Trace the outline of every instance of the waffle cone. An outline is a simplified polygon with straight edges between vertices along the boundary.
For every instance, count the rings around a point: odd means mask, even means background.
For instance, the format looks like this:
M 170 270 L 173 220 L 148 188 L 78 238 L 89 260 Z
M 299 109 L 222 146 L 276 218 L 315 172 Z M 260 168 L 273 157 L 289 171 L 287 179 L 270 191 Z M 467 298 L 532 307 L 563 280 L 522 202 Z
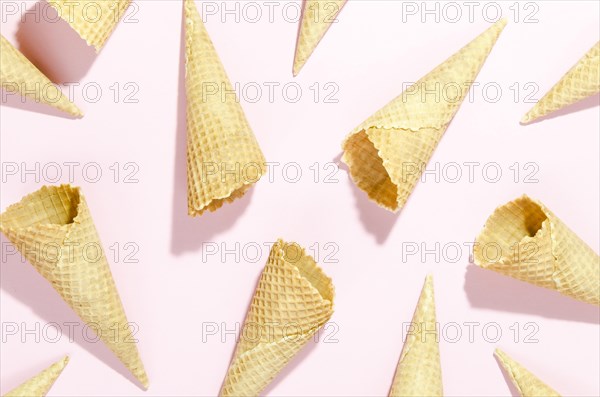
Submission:
M 122 17 L 132 0 L 79 0 L 75 1 L 71 0 L 47 0 L 48 3 L 57 10 L 58 15 L 68 23 L 88 45 L 95 47 L 96 52 L 100 51 Z
M 0 217 L 0 229 L 42 276 L 48 280 L 64 300 L 115 354 L 126 366 L 145 388 L 149 383 L 142 363 L 108 264 L 102 250 L 102 246 L 84 196 L 79 189 L 66 185 L 45 187 L 25 197 L 18 203 L 11 206 Z
M 311 257 L 305 254 L 304 250 L 294 243 L 285 243 L 279 239 L 272 247 L 268 261 L 263 271 L 246 317 L 236 349 L 221 390 L 220 396 L 257 396 L 266 387 L 294 356 L 330 318 L 333 312 L 334 289 L 330 278 L 326 276 Z
M 560 397 L 560 395 L 554 390 L 545 384 L 538 378 L 499 349 L 496 349 L 494 354 L 502 366 L 504 370 L 509 376 L 512 382 L 519 392 L 522 397 Z
M 18 92 L 21 96 L 26 97 L 53 107 L 77 117 L 81 117 L 84 114 L 62 93 L 60 89 L 56 86 L 38 69 L 19 51 L 6 40 L 5 37 L 0 35 L 0 51 L 2 54 L 2 60 L 0 70 L 0 85 L 2 89 L 8 92 Z
M 184 0 L 185 24 L 186 76 L 187 111 L 187 155 L 188 177 L 188 215 L 199 216 L 206 210 L 214 211 L 224 204 L 242 196 L 265 172 L 265 160 L 255 137 L 235 96 L 233 89 L 205 28 L 193 0 Z
M 542 287 L 552 289 L 576 299 L 596 305 L 600 305 L 600 259 L 597 254 L 540 202 L 531 199 L 525 195 L 498 208 L 488 219 L 474 246 L 474 261 L 476 265 Z
M 352 131 L 342 144 L 344 152 L 342 159 L 349 167 L 351 177 L 359 188 L 365 191 L 371 199 L 381 206 L 391 211 L 397 211 L 403 207 L 415 186 L 439 141 L 461 104 L 498 37 L 506 24 L 505 20 L 501 20 L 444 62 Z
M 293 69 L 293 75 L 297 76 L 327 31 L 330 27 L 345 4 L 347 0 L 306 0 L 304 4 L 296 48 Z
M 429 396 L 443 396 L 443 389 L 439 349 L 439 339 L 436 318 L 434 297 L 433 280 L 431 276 L 427 276 L 411 323 L 412 329 L 408 334 L 399 360 L 391 389 L 389 395 L 394 397 L 398 396 Z
M 577 64 L 570 69 L 562 78 L 521 120 L 522 123 L 529 123 L 556 111 L 578 102 L 600 92 L 600 42 L 598 42 L 579 60 Z
M 4 395 L 4 397 L 44 397 L 58 378 L 69 361 L 69 357 L 65 355 L 65 357 L 52 365 L 43 371 L 11 391 Z

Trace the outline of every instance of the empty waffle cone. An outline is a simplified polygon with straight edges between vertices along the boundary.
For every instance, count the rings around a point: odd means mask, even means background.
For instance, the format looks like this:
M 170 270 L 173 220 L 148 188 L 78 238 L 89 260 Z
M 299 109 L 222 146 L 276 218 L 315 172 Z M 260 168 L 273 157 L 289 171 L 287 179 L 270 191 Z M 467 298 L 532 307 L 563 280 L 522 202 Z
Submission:
M 395 397 L 413 396 L 417 397 L 424 396 L 434 397 L 443 395 L 443 389 L 439 349 L 439 339 L 436 318 L 434 297 L 433 280 L 431 276 L 427 276 L 411 323 L 411 328 L 408 334 L 399 360 L 391 389 L 389 395 Z
M 525 195 L 496 209 L 488 219 L 474 246 L 474 261 L 476 265 L 542 287 L 554 290 L 576 299 L 596 305 L 600 305 L 600 259 L 598 255 L 546 207 L 541 203 Z
M 333 312 L 334 288 L 331 281 L 316 264 L 312 257 L 308 256 L 296 243 L 288 243 L 278 240 L 272 247 L 269 257 L 258 284 L 244 323 L 236 349 L 221 390 L 220 396 L 257 396 L 314 335 L 317 330 L 329 320 Z
M 512 382 L 519 392 L 522 397 L 560 397 L 560 395 L 554 390 L 545 384 L 538 378 L 518 363 L 512 359 L 499 349 L 496 349 L 494 354 L 502 366 L 505 371 L 509 376 Z
M 331 25 L 336 20 L 337 16 L 345 4 L 347 0 L 306 0 L 304 4 L 296 48 L 293 69 L 293 75 L 297 76 Z
M 55 363 L 34 377 L 4 395 L 4 397 L 44 397 L 58 378 L 69 361 L 69 357 L 65 356 L 64 358 Z
M 50 5 L 55 8 L 59 16 L 67 22 L 88 45 L 95 47 L 96 52 L 100 51 L 122 17 L 132 0 L 46 0 Z
M 3 36 L 0 35 L 0 51 L 2 55 L 2 61 L 0 64 L 0 87 L 7 92 L 17 92 L 22 96 L 53 107 L 77 117 L 81 117 L 83 114 L 62 92 L 59 88 L 55 85 Z
M 0 217 L 0 229 L 42 276 L 48 280 L 64 300 L 115 354 L 125 365 L 145 388 L 149 383 L 118 293 L 97 232 L 85 199 L 79 188 L 64 185 L 45 187 L 23 198 L 20 202 L 10 206 Z
M 351 132 L 342 145 L 344 151 L 342 159 L 348 166 L 352 178 L 358 187 L 366 192 L 371 199 L 381 206 L 391 211 L 397 211 L 403 207 L 414 188 L 438 143 L 461 104 L 498 37 L 506 24 L 504 19 L 495 24 L 376 113 Z
M 600 42 L 598 42 L 579 60 L 577 64 L 570 69 L 554 87 L 522 118 L 521 123 L 530 123 L 534 121 L 598 93 L 600 92 Z
M 187 119 L 187 145 L 188 215 L 199 216 L 206 210 L 214 211 L 223 205 L 243 196 L 248 189 L 265 173 L 265 160 L 257 141 L 247 121 L 228 78 L 204 26 L 193 0 L 184 0 L 186 68 Z

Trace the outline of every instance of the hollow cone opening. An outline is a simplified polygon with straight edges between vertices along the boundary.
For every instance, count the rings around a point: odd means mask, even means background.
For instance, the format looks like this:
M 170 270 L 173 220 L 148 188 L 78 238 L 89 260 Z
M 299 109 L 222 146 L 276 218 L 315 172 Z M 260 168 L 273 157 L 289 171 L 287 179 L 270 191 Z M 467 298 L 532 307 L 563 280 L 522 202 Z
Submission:
M 365 130 L 360 132 L 349 137 L 344 146 L 344 162 L 348 164 L 351 176 L 359 188 L 367 193 L 369 197 L 380 205 L 393 211 L 398 208 L 397 199 L 397 187 L 392 181 L 388 172 L 383 165 L 383 159 L 380 157 L 377 149 L 369 138 Z

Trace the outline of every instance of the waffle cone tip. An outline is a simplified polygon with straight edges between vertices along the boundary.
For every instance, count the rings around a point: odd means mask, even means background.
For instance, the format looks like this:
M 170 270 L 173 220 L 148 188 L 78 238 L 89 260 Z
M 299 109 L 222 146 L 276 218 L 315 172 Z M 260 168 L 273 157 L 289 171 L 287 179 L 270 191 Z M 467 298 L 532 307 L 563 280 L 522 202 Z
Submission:
M 520 123 L 520 124 L 525 125 L 529 124 L 533 120 L 530 114 L 530 112 L 528 112 L 521 118 Z
M 433 320 L 435 323 L 435 310 L 434 290 L 433 275 L 429 273 L 425 278 L 421 291 L 415 312 L 415 316 L 422 313 L 430 314 L 434 315 L 432 317 L 425 319 L 422 318 L 418 319 L 420 322 Z M 416 317 L 413 321 L 418 322 Z
M 77 118 L 82 117 L 83 113 L 62 91 L 59 87 L 55 84 L 43 73 L 2 35 L 0 35 L 0 51 L 2 54 L 2 65 L 0 69 L 0 83 L 5 94 L 12 94 L 17 93 L 22 97 L 52 107 Z
M 500 349 L 496 348 L 494 354 L 503 370 L 508 376 L 514 386 L 522 397 L 561 397 L 559 393 L 545 383 L 527 369 L 513 359 Z
M 495 348 L 494 353 L 493 353 L 495 357 L 496 357 L 500 360 L 504 362 L 507 357 L 505 353 L 501 350 L 499 348 Z
M 308 58 L 301 60 L 299 58 L 299 50 L 298 46 L 300 45 L 300 36 L 299 36 L 298 41 L 296 45 L 296 51 L 294 57 L 293 65 L 292 70 L 293 77 L 297 77 L 300 72 L 301 71 L 308 60 Z M 299 35 L 301 34 L 301 32 L 300 31 Z
M 496 22 L 496 25 L 501 28 L 503 29 L 508 23 L 508 19 L 506 17 L 502 17 L 499 21 Z
M 294 77 L 298 75 L 309 59 L 331 26 L 335 22 L 337 17 L 345 5 L 347 0 L 330 0 L 326 2 L 319 0 L 306 0 L 303 4 L 296 43 L 292 72 Z
M 136 377 L 140 383 L 144 391 L 147 391 L 149 387 L 149 381 L 147 376 L 145 372 L 144 373 L 144 374 L 139 377 Z
M 430 289 L 434 288 L 433 287 L 433 275 L 429 273 L 430 274 L 427 274 L 425 278 L 424 285 L 425 286 Z
M 75 105 L 74 104 L 75 110 L 73 113 L 70 113 L 77 118 L 82 118 L 84 115 L 83 111 L 80 109 Z
M 430 274 L 426 276 L 410 325 L 410 330 L 407 334 L 389 394 L 390 397 L 409 396 L 413 397 L 426 395 L 431 396 L 443 396 L 443 390 L 439 344 L 438 326 L 436 318 L 433 284 L 433 278 Z
M 559 111 L 568 109 L 575 104 L 600 92 L 600 40 L 587 52 L 564 74 L 558 82 L 547 91 L 544 95 L 527 113 L 523 118 L 521 124 L 528 124 L 538 120 L 543 120 L 551 117 Z
M 70 359 L 71 358 L 67 355 L 62 359 L 57 362 L 60 363 L 61 367 L 63 368 L 69 363 Z
M 69 356 L 65 356 L 19 386 L 5 394 L 4 397 L 44 397 L 56 381 L 63 371 L 69 361 Z
M 297 77 L 301 70 L 304 65 L 305 64 L 299 65 L 297 65 L 295 61 L 293 67 L 292 71 L 293 77 Z

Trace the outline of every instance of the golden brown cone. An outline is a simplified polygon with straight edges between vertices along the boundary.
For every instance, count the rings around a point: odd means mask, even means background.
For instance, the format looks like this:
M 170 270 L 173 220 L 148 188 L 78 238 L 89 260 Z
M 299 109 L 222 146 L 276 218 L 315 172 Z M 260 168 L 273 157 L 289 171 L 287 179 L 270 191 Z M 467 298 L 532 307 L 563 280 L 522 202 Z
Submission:
M 0 229 L 42 276 L 48 280 L 66 302 L 115 354 L 126 366 L 144 387 L 148 387 L 148 379 L 118 293 L 98 235 L 84 196 L 78 188 L 67 185 L 45 186 L 12 205 L 0 216 Z
M 518 363 L 512 359 L 502 351 L 498 349 L 496 349 L 494 354 L 497 358 L 505 371 L 509 376 L 512 382 L 517 389 L 522 397 L 560 397 L 560 394 L 545 384 L 538 378 Z
M 540 202 L 523 195 L 523 196 L 497 208 L 487 221 L 474 246 L 474 261 L 476 265 L 538 286 L 555 290 L 563 294 L 582 301 L 596 305 L 600 305 L 600 258 L 597 254 L 546 207 Z
M 328 321 L 333 313 L 334 288 L 331 279 L 325 275 L 312 258 L 296 243 L 288 243 L 278 240 L 272 247 L 268 261 L 263 271 L 245 320 L 236 349 L 221 390 L 220 396 L 257 396 L 275 377 L 301 348 L 312 338 L 316 331 Z
M 333 22 L 335 22 L 337 17 L 347 0 L 306 0 L 304 4 L 296 48 L 293 69 L 293 75 L 297 76 Z
M 411 329 L 407 336 L 398 364 L 389 396 L 398 397 L 443 396 L 443 389 L 439 348 L 439 338 L 436 318 L 433 283 L 432 276 L 427 275 L 411 324 Z
M 64 358 L 56 362 L 49 367 L 16 388 L 8 392 L 4 397 L 44 397 L 58 378 L 69 361 L 69 357 L 65 356 Z
M 17 92 L 22 96 L 53 107 L 77 117 L 81 117 L 84 114 L 62 92 L 59 88 L 55 85 L 3 36 L 0 35 L 0 50 L 2 59 L 0 65 L 0 87 L 7 92 Z
M 504 19 L 495 24 L 408 89 L 352 131 L 342 144 L 344 152 L 342 159 L 349 167 L 351 177 L 359 188 L 363 190 L 379 205 L 391 211 L 395 212 L 402 208 L 413 190 L 438 143 L 469 90 L 470 85 L 474 80 L 506 23 Z
M 205 28 L 193 0 L 184 0 L 185 28 L 187 117 L 188 212 L 189 216 L 199 216 L 206 210 L 214 211 L 224 204 L 242 196 L 265 172 L 265 160 L 257 141 L 234 94 L 233 89 Z
M 130 0 L 46 0 L 50 5 L 55 8 L 59 16 L 69 24 L 87 44 L 95 47 L 96 52 L 100 51 L 123 16 L 132 1 Z
M 531 110 L 522 118 L 521 123 L 530 123 L 534 121 L 598 93 L 600 92 L 600 40 L 581 58 L 541 100 L 537 102 Z

